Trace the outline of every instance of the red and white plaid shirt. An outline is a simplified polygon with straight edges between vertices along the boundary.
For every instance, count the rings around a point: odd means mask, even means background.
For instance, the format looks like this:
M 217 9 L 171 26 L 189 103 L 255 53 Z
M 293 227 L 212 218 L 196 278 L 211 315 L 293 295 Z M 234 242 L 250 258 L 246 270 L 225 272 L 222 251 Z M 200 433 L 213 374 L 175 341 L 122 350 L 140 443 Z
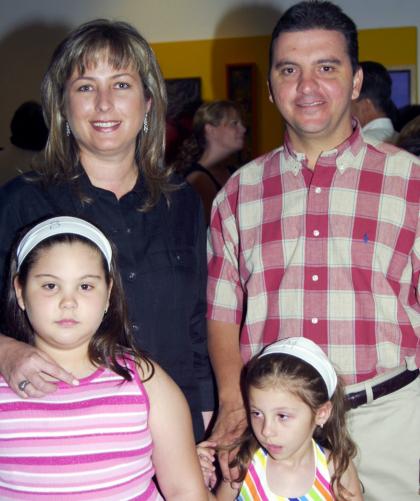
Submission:
M 208 318 L 242 325 L 240 339 L 242 358 L 246 361 L 265 345 L 281 338 L 301 335 L 311 339 L 323 348 L 347 384 L 359 382 L 402 365 L 406 356 L 415 356 L 420 363 L 420 211 L 420 166 L 411 155 L 386 144 L 376 145 L 365 143 L 357 126 L 351 137 L 336 149 L 323 153 L 313 171 L 307 168 L 305 156 L 293 152 L 287 138 L 285 145 L 250 163 L 235 173 L 215 199 L 212 213 L 209 243 Z

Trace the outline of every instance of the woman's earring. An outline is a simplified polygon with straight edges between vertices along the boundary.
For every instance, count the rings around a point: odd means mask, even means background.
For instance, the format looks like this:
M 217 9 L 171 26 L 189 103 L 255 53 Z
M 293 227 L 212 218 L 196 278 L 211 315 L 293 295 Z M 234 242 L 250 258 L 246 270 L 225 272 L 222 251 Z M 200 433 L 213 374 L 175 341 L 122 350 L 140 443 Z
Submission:
M 71 135 L 71 131 L 68 121 L 65 122 L 65 127 L 66 135 L 69 137 Z
M 143 127 L 144 134 L 145 133 L 147 134 L 149 129 L 148 114 L 146 111 L 144 118 Z

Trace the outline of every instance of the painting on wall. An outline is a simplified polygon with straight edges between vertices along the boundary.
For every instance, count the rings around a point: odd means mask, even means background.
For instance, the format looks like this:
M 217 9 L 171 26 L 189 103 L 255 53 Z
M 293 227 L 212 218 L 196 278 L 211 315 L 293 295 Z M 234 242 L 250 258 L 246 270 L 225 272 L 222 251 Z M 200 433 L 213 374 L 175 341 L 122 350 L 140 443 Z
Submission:
M 255 131 L 256 123 L 256 91 L 255 87 L 256 77 L 256 65 L 253 63 L 244 63 L 242 64 L 227 64 L 226 69 L 227 95 L 228 99 L 237 102 L 241 105 L 243 112 L 244 123 L 247 129 L 246 138 L 246 145 L 245 160 L 255 157 L 257 148 Z
M 167 79 L 165 80 L 168 98 L 168 109 L 167 116 L 171 119 L 191 110 L 198 107 L 201 103 L 201 78 L 197 77 L 191 78 L 183 78 Z
M 191 134 L 193 117 L 196 110 L 202 102 L 201 93 L 201 78 L 196 77 L 184 78 L 169 79 L 165 80 L 168 98 L 168 105 L 166 123 L 166 152 L 165 156 L 166 162 L 170 164 L 174 161 L 182 143 Z

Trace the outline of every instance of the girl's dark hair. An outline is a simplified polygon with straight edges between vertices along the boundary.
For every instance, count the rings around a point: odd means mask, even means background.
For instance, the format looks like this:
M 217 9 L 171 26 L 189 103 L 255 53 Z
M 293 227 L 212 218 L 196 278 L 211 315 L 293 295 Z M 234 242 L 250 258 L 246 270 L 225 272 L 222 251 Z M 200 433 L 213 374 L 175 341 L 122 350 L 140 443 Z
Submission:
M 174 169 L 180 172 L 187 170 L 192 164 L 200 159 L 206 148 L 207 144 L 205 130 L 205 126 L 209 124 L 216 127 L 220 125 L 223 120 L 227 117 L 229 112 L 236 112 L 241 118 L 242 112 L 241 106 L 237 103 L 233 101 L 223 100 L 204 103 L 199 107 L 194 115 L 191 135 L 183 142 L 174 163 Z
M 96 19 L 83 24 L 71 32 L 57 47 L 42 82 L 41 97 L 45 120 L 50 132 L 45 151 L 45 159 L 38 169 L 47 182 L 69 182 L 79 177 L 79 148 L 72 134 L 66 135 L 66 120 L 65 101 L 66 85 L 75 69 L 82 75 L 90 65 L 95 66 L 104 54 L 108 59 L 108 64 L 117 70 L 131 66 L 137 71 L 143 84 L 145 99 L 151 99 L 151 108 L 148 114 L 149 131 L 145 133 L 143 129 L 138 132 L 135 156 L 140 175 L 144 178 L 149 195 L 142 208 L 147 211 L 157 203 L 162 193 L 168 195 L 175 188 L 169 181 L 171 170 L 166 168 L 164 160 L 165 142 L 165 123 L 167 100 L 165 83 L 155 55 L 147 42 L 132 25 L 124 22 Z
M 16 250 L 19 242 L 26 232 L 26 230 L 20 237 L 13 249 L 8 281 L 8 287 L 6 299 L 5 326 L 6 330 L 5 334 L 18 340 L 33 345 L 34 343 L 34 332 L 25 312 L 19 306 L 14 288 L 14 281 L 16 277 L 24 290 L 31 269 L 43 252 L 59 244 L 68 244 L 81 243 L 93 249 L 100 255 L 107 285 L 112 282 L 112 286 L 108 309 L 98 329 L 91 339 L 88 348 L 89 360 L 95 365 L 109 368 L 127 381 L 132 381 L 132 375 L 124 361 L 127 356 L 136 359 L 140 367 L 140 360 L 144 361 L 148 374 L 145 380 L 153 376 L 154 370 L 151 360 L 135 346 L 128 319 L 126 302 L 120 275 L 116 267 L 115 248 L 110 241 L 113 253 L 110 270 L 103 254 L 93 242 L 79 235 L 73 234 L 63 234 L 55 235 L 40 242 L 27 256 L 21 265 L 19 272 L 17 270 Z
M 238 482 L 243 481 L 252 458 L 259 445 L 252 431 L 249 408 L 249 393 L 250 387 L 261 389 L 269 387 L 276 388 L 283 388 L 295 395 L 311 408 L 314 415 L 321 406 L 330 400 L 332 405 L 331 415 L 322 428 L 318 426 L 315 430 L 313 437 L 321 446 L 331 450 L 329 461 L 333 462 L 335 472 L 332 476 L 331 483 L 338 494 L 338 500 L 347 500 L 350 494 L 341 482 L 342 477 L 356 453 L 356 446 L 350 438 L 346 428 L 345 417 L 344 394 L 340 380 L 331 399 L 328 398 L 327 387 L 320 374 L 308 363 L 294 356 L 283 354 L 271 354 L 263 357 L 254 356 L 245 367 L 242 374 L 242 388 L 244 400 L 248 415 L 248 427 L 238 442 L 233 445 L 232 449 L 239 446 L 239 453 L 229 466 L 239 468 Z

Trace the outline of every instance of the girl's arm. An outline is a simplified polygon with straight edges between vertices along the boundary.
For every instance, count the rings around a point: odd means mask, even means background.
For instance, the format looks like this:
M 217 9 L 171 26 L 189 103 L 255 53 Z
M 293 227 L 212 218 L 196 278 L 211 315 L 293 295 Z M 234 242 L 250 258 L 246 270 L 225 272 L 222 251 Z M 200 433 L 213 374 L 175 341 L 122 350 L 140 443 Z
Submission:
M 153 450 L 152 459 L 156 472 L 158 483 L 164 497 L 168 501 L 200 501 L 215 500 L 214 496 L 208 491 L 204 483 L 195 447 L 193 433 L 191 417 L 187 403 L 181 391 L 168 375 L 154 362 L 155 372 L 151 379 L 144 383 L 150 402 L 149 424 L 153 440 Z M 139 371 L 140 377 L 144 375 Z
M 350 461 L 349 466 L 346 471 L 342 477 L 341 481 L 343 485 L 352 495 L 348 501 L 363 501 L 364 499 L 362 492 L 361 485 L 356 469 L 354 465 L 353 461 Z
M 347 496 L 347 501 L 363 501 L 364 499 L 362 492 L 361 485 L 354 463 L 350 460 L 349 466 L 341 478 L 341 484 L 346 488 L 349 493 Z M 328 463 L 328 468 L 331 475 L 334 473 L 334 467 L 331 460 Z M 334 489 L 334 493 L 338 500 L 343 498 L 338 496 L 338 494 L 335 487 Z
M 218 486 L 216 492 L 216 497 L 217 501 L 235 501 L 235 500 L 239 494 L 240 490 L 240 488 L 234 488 L 232 487 L 230 482 L 228 481 L 222 480 Z

